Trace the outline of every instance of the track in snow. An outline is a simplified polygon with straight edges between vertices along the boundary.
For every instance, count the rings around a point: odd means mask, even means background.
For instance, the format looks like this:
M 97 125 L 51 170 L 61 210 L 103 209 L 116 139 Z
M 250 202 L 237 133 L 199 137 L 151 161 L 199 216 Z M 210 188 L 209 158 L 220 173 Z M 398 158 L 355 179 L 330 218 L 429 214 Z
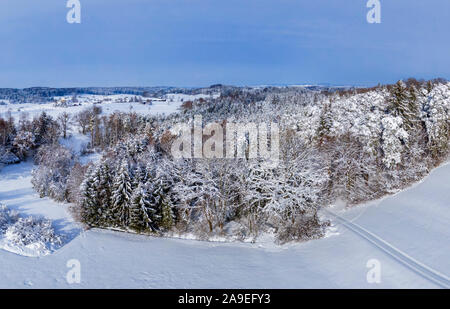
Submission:
M 449 289 L 450 287 L 450 280 L 447 276 L 416 260 L 405 253 L 369 231 L 358 225 L 328 210 L 324 209 L 324 211 L 334 217 L 346 227 L 350 230 L 367 240 L 403 265 L 422 277 L 432 282 L 442 288 Z

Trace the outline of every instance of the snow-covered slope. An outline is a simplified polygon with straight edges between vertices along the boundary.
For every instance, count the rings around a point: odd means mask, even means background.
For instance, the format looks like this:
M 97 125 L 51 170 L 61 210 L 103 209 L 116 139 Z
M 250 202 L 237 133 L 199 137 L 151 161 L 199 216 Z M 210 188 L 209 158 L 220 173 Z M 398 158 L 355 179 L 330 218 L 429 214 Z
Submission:
M 173 239 L 157 238 L 96 230 L 84 232 L 69 218 L 65 205 L 60 205 L 47 199 L 40 199 L 32 190 L 30 182 L 31 164 L 23 163 L 17 166 L 9 166 L 0 172 L 0 200 L 12 208 L 27 214 L 41 214 L 56 220 L 57 230 L 73 239 L 53 254 L 38 258 L 27 258 L 0 249 L 0 288 L 28 287 L 39 288 L 258 288 L 432 288 L 440 286 L 421 273 L 338 221 L 334 221 L 334 232 L 326 238 L 305 243 L 277 246 L 270 242 L 253 244 L 235 243 L 215 243 Z M 394 196 L 345 211 L 335 207 L 331 211 L 372 233 L 395 248 L 444 276 L 450 276 L 450 251 L 448 247 L 450 236 L 450 221 L 449 202 L 450 165 L 445 165 L 435 170 L 421 183 Z M 77 259 L 81 266 L 81 284 L 68 284 L 66 280 L 68 260 Z M 377 259 L 381 267 L 381 283 L 367 283 L 367 261 Z
M 37 218 L 45 217 L 53 221 L 53 226 L 57 234 L 62 234 L 65 242 L 69 242 L 81 232 L 81 228 L 72 220 L 67 210 L 68 205 L 63 204 L 59 204 L 47 198 L 41 199 L 33 189 L 31 183 L 31 171 L 34 165 L 30 162 L 23 162 L 16 165 L 10 165 L 4 168 L 0 173 L 0 202 L 6 204 L 9 209 L 17 211 L 22 218 L 30 216 Z M 0 235 L 0 248 L 23 255 L 30 256 L 35 256 L 44 255 L 50 253 L 47 248 L 43 248 L 38 244 L 34 244 L 30 246 L 21 246 L 12 243 Z
M 101 107 L 104 114 L 110 114 L 116 111 L 123 112 L 128 112 L 133 111 L 142 114 L 147 115 L 167 114 L 176 112 L 184 101 L 197 99 L 206 96 L 204 95 L 167 94 L 167 101 L 162 101 L 154 100 L 151 105 L 144 104 L 136 102 L 126 102 L 125 100 L 134 96 L 122 95 L 113 95 L 109 96 L 95 95 L 84 95 L 77 97 L 78 101 L 76 106 L 66 106 L 68 107 L 57 106 L 53 103 L 39 104 L 32 103 L 0 105 L 0 115 L 10 112 L 14 118 L 18 121 L 22 113 L 27 113 L 31 119 L 44 111 L 53 117 L 56 117 L 64 112 L 71 114 L 76 114 L 84 109 L 94 105 Z M 70 100 L 70 97 L 64 97 L 64 99 Z M 54 99 L 62 99 L 63 97 L 57 97 Z M 119 98 L 125 102 L 118 102 Z

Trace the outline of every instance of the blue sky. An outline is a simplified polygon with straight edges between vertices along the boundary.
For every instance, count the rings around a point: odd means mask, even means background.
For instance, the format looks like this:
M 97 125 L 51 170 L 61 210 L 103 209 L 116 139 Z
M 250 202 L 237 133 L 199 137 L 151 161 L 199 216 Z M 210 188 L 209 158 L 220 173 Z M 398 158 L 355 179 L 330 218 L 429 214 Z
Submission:
M 16 87 L 45 86 L 58 87 L 81 86 L 205 86 L 215 83 L 240 85 L 320 83 L 366 85 L 391 82 L 411 76 L 426 78 L 443 77 L 450 79 L 450 0 L 381 0 L 382 24 L 370 24 L 366 23 L 366 0 L 100 0 L 82 0 L 81 24 L 67 24 L 66 19 L 66 0 L 0 0 L 0 87 Z

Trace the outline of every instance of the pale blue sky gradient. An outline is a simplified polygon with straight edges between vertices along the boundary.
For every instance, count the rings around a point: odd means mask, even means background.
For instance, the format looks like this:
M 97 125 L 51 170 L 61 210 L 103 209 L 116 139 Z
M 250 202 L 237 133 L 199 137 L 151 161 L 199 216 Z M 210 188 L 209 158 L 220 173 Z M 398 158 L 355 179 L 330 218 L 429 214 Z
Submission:
M 18 87 L 43 86 L 59 87 L 80 86 L 205 86 L 215 83 L 240 85 L 326 83 L 345 85 L 353 84 L 358 85 L 385 83 L 412 76 L 426 78 L 439 77 L 450 78 L 450 0 L 382 0 L 382 24 L 370 24 L 366 23 L 366 0 L 120 0 L 82 0 L 82 24 L 70 24 L 66 23 L 66 0 L 0 0 L 0 87 Z

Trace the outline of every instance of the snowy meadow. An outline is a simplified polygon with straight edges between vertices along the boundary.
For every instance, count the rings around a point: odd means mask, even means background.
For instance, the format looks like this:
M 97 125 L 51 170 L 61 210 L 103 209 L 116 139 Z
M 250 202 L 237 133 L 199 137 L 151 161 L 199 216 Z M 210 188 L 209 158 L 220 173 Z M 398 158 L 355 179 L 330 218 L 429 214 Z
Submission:
M 350 287 L 368 283 L 365 276 L 366 262 L 372 257 L 382 261 L 388 271 L 383 287 L 448 287 L 448 253 L 444 245 L 450 232 L 447 226 L 448 210 L 440 188 L 449 179 L 448 165 L 425 177 L 448 159 L 450 140 L 450 83 L 442 80 L 422 81 L 409 79 L 392 85 L 382 85 L 371 88 L 272 87 L 233 87 L 223 86 L 154 94 L 149 93 L 52 95 L 40 103 L 16 103 L 13 96 L 0 97 L 0 246 L 4 267 L 14 267 L 18 273 L 0 284 L 7 286 L 34 285 L 48 287 L 63 287 L 68 284 L 63 276 L 66 260 L 77 258 L 90 271 L 80 287 L 121 287 L 120 273 L 111 274 L 112 269 L 135 259 L 139 265 L 124 267 L 133 273 L 126 283 L 126 287 L 244 287 L 257 285 L 263 287 L 304 287 L 308 281 L 311 287 Z M 52 274 L 57 279 L 50 281 L 39 274 L 25 271 L 29 261 L 14 262 L 18 255 L 40 258 L 42 265 L 59 264 Z M 409 236 L 400 236 L 405 232 L 427 240 L 436 254 L 432 257 L 424 255 L 425 243 L 412 244 Z M 267 157 L 261 156 L 261 149 L 272 150 L 278 146 L 277 165 L 267 165 Z M 205 254 L 186 270 L 174 266 L 180 259 Z M 277 264 L 281 259 L 287 268 L 274 268 L 267 273 L 253 270 Z M 229 129 L 232 123 L 249 124 L 240 135 Z M 422 269 L 408 258 L 411 254 L 427 264 L 432 271 Z M 395 256 L 405 264 L 413 264 L 414 272 L 398 266 Z M 366 228 L 383 236 L 383 243 L 365 232 Z M 207 279 L 209 275 L 219 276 L 229 274 L 213 284 Z M 261 131 L 261 124 L 277 128 L 276 135 L 269 129 Z M 95 271 L 97 259 L 109 261 Z M 258 273 L 261 278 L 245 279 L 249 273 Z M 439 220 L 429 229 L 422 228 L 434 220 Z M 406 188 L 424 179 L 423 183 L 402 192 Z M 152 250 L 158 252 L 160 259 L 149 255 Z M 146 263 L 159 265 L 150 271 Z M 236 156 L 227 156 L 231 146 Z M 424 187 L 437 194 L 423 193 Z M 175 148 L 182 156 L 173 157 Z M 348 252 L 356 252 L 351 259 Z

